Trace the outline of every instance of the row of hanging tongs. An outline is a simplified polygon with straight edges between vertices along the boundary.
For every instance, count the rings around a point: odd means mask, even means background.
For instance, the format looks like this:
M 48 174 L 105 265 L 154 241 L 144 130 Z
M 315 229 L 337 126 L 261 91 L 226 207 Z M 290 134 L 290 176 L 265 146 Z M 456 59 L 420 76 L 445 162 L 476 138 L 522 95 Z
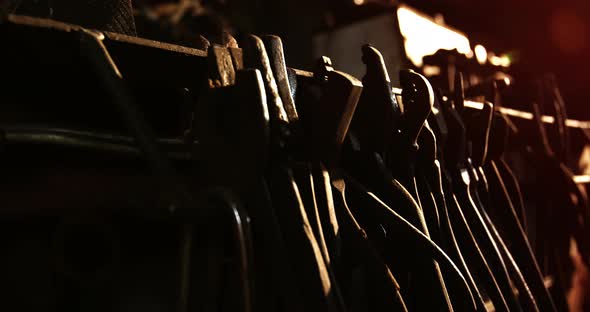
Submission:
M 361 81 L 334 69 L 329 59 L 323 56 L 312 74 L 287 68 L 280 37 L 250 35 L 245 37 L 239 49 L 235 40 L 229 40 L 227 45 L 209 47 L 210 81 L 208 90 L 197 104 L 194 126 L 191 132 L 201 145 L 199 158 L 206 160 L 201 172 L 212 182 L 237 191 L 249 214 L 252 230 L 250 287 L 242 293 L 244 309 L 258 311 L 432 311 L 486 311 L 493 307 L 494 311 L 554 311 L 567 309 L 564 294 L 550 292 L 545 284 L 544 275 L 525 232 L 524 203 L 518 180 L 503 157 L 508 135 L 515 136 L 514 126 L 487 101 L 479 111 L 464 107 L 463 82 L 460 73 L 456 78 L 454 95 L 434 90 L 424 76 L 410 70 L 400 71 L 401 99 L 395 96 L 381 53 L 369 45 L 362 47 L 362 59 L 366 66 L 366 74 Z M 562 204 L 571 204 L 563 197 L 565 190 L 552 198 Z M 564 176 L 555 171 L 546 173 L 548 179 Z

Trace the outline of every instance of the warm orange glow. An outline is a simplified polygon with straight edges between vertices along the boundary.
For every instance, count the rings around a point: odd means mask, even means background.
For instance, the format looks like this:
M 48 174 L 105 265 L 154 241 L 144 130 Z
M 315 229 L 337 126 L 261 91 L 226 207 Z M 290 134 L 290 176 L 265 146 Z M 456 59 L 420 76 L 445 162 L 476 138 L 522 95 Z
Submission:
M 434 66 L 424 65 L 422 69 L 423 72 L 426 77 L 430 77 L 439 75 L 441 72 L 441 71 L 440 67 L 436 66 Z
M 571 119 L 567 119 L 565 123 L 567 127 L 574 128 L 586 129 L 590 129 L 590 122 L 586 121 L 575 120 Z
M 363 0 L 354 0 L 354 4 L 357 5 L 362 5 L 366 2 Z
M 476 45 L 474 49 L 476 58 L 479 64 L 485 64 L 487 60 L 487 50 L 481 45 Z
M 493 55 L 492 54 L 489 58 L 490 63 L 495 66 L 501 66 L 502 64 L 502 59 L 500 57 Z
M 507 55 L 502 55 L 500 58 L 500 65 L 503 67 L 509 67 L 511 64 L 511 60 L 509 56 Z
M 473 108 L 478 110 L 482 110 L 484 108 L 484 104 L 482 102 L 478 102 L 467 100 L 464 101 L 464 106 L 466 107 Z
M 398 19 L 401 33 L 405 40 L 405 50 L 408 57 L 413 64 L 419 67 L 423 65 L 423 56 L 432 55 L 440 49 L 452 50 L 457 49 L 459 53 L 467 55 L 472 52 L 468 38 L 464 35 L 447 27 L 438 24 L 430 18 L 424 16 L 405 6 L 400 6 L 397 11 Z
M 557 47 L 563 52 L 569 54 L 581 53 L 587 45 L 586 21 L 584 17 L 586 12 L 580 12 L 567 8 L 557 8 L 552 13 L 549 24 L 550 38 Z
M 586 175 L 577 175 L 575 176 L 574 177 L 574 182 L 576 182 L 578 184 L 589 184 L 590 182 L 590 176 Z

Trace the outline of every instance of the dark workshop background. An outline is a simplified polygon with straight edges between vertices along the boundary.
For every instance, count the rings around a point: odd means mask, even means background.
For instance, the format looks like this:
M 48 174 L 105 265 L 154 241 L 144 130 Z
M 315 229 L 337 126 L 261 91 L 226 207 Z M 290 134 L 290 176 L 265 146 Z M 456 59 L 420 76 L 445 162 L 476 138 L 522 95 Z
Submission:
M 550 72 L 555 73 L 571 118 L 590 119 L 590 114 L 587 75 L 590 71 L 589 53 L 590 37 L 590 0 L 428 0 L 404 0 L 403 3 L 431 16 L 442 14 L 446 24 L 467 34 L 473 47 L 478 43 L 499 54 L 508 52 L 515 57 L 513 64 L 523 70 L 536 74 Z M 201 0 L 200 3 L 226 22 L 236 36 L 247 33 L 263 34 L 268 33 L 282 36 L 285 47 L 288 66 L 310 70 L 313 63 L 312 41 L 315 34 L 330 30 L 391 12 L 401 2 L 394 0 Z M 120 0 L 116 3 L 132 1 L 136 10 L 150 6 L 176 3 L 180 0 Z M 91 0 L 47 0 L 50 4 L 65 3 L 99 3 Z M 14 1 L 26 4 L 44 2 L 40 0 L 3 0 L 9 2 Z M 79 18 L 68 18 L 66 22 L 79 22 Z M 138 36 L 145 37 L 138 26 Z M 218 20 L 212 20 L 210 24 L 214 27 Z
M 590 34 L 590 1 L 584 0 L 498 0 L 490 1 L 468 0 L 408 0 L 403 2 L 431 16 L 442 14 L 447 25 L 453 26 L 467 34 L 473 46 L 478 43 L 497 53 L 510 52 L 516 56 L 515 65 L 533 73 L 552 72 L 556 74 L 560 88 L 567 103 L 569 115 L 573 118 L 590 119 L 590 97 L 587 86 L 587 78 L 590 68 L 589 56 Z M 353 0 L 239 0 L 230 5 L 229 18 L 237 32 L 273 33 L 281 36 L 284 40 L 289 66 L 309 69 L 313 61 L 311 55 L 311 39 L 314 33 L 365 19 L 371 16 L 382 14 L 397 4 L 384 0 L 367 0 L 361 5 L 356 5 Z

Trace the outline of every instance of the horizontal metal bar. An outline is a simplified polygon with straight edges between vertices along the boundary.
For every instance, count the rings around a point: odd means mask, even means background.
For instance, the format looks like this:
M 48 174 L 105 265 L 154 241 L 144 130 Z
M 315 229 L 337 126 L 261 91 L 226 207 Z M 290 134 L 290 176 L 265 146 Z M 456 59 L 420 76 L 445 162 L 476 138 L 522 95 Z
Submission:
M 105 33 L 107 46 L 111 42 L 115 42 L 125 44 L 127 48 L 132 47 L 143 47 L 149 50 L 165 52 L 180 57 L 178 58 L 189 57 L 204 62 L 206 61 L 206 52 L 199 50 L 177 45 L 134 37 L 111 33 Z M 59 22 L 47 19 L 26 16 L 14 15 L 9 15 L 6 22 L 18 25 L 48 29 L 60 32 L 71 32 L 81 30 L 80 26 Z M 500 107 L 496 109 L 506 115 L 511 117 L 528 120 L 533 120 L 533 114 L 529 112 L 512 109 L 504 107 Z M 566 119 L 566 125 L 571 128 L 590 129 L 590 121 L 585 121 L 570 119 Z M 313 77 L 313 73 L 308 71 L 292 68 L 298 77 L 309 78 Z M 480 102 L 472 101 L 465 101 L 465 106 L 477 109 L 481 109 L 484 105 Z M 550 116 L 542 116 L 542 121 L 546 123 L 551 124 L 555 122 L 554 117 Z M 128 63 L 134 60 L 128 57 L 118 63 L 124 68 Z M 393 93 L 397 95 L 401 95 L 402 90 L 398 88 L 393 88 Z M 176 75 L 182 75 L 182 72 L 176 71 Z M 162 75 L 170 79 L 172 75 Z M 197 75 L 193 71 L 191 75 Z
M 586 184 L 590 183 L 590 175 L 577 175 L 575 176 L 574 177 L 574 181 L 578 184 Z
M 507 116 L 522 119 L 529 120 L 533 120 L 534 116 L 532 113 L 504 107 L 497 107 L 496 110 Z M 566 126 L 573 128 L 586 129 L 590 129 L 590 121 L 583 121 L 571 119 L 566 119 Z M 471 101 L 465 100 L 465 106 L 468 107 L 481 110 L 483 107 L 483 103 L 475 101 Z M 555 123 L 555 118 L 552 116 L 543 115 L 541 118 L 542 122 L 549 124 Z
M 10 126 L 0 125 L 0 128 L 3 133 L 6 143 L 22 143 L 45 144 L 55 145 L 107 152 L 137 156 L 141 155 L 140 150 L 136 147 L 135 140 L 131 137 L 91 131 L 35 126 Z M 191 147 L 199 144 L 195 142 L 189 146 L 180 139 L 159 138 L 157 142 L 170 158 L 178 160 L 191 160 Z

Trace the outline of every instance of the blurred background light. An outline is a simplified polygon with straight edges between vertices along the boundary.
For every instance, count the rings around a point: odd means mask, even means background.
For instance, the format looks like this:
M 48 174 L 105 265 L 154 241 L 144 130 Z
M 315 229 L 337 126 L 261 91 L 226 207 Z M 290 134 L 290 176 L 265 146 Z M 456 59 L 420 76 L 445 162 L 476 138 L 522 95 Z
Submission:
M 487 56 L 488 57 L 486 48 L 484 46 L 477 44 L 474 49 L 476 58 L 479 64 L 485 64 L 487 60 Z
M 405 41 L 405 50 L 408 57 L 415 66 L 421 67 L 423 64 L 423 57 L 429 55 L 433 54 L 440 49 L 452 50 L 455 49 L 460 53 L 467 55 L 472 52 L 468 38 L 463 34 L 446 26 L 438 24 L 428 17 L 422 15 L 406 6 L 400 6 L 397 11 L 397 15 L 401 33 Z

